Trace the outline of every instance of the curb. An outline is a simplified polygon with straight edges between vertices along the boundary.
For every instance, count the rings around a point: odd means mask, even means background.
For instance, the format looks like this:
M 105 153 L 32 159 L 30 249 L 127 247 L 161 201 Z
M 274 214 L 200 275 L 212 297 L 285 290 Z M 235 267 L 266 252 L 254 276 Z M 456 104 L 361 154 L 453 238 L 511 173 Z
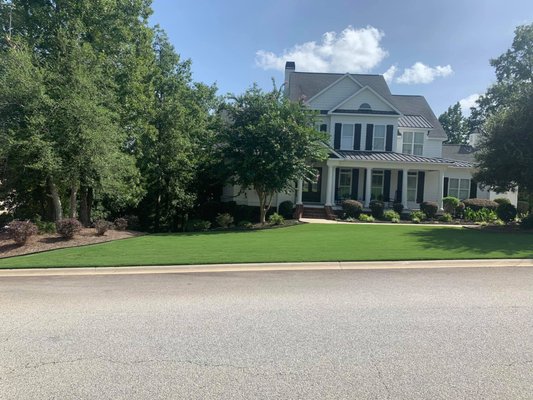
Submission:
M 533 267 L 533 259 L 477 259 L 473 260 L 435 260 L 413 261 L 386 261 L 352 262 L 339 261 L 333 262 L 275 263 L 222 264 L 186 265 L 146 266 L 104 267 L 58 268 L 16 269 L 6 269 L 0 270 L 0 277 L 63 276 L 108 275 L 160 274 L 230 272 L 256 272 L 279 271 L 352 270 L 379 270 L 402 269 L 438 269 L 461 268 L 497 268 L 520 267 Z

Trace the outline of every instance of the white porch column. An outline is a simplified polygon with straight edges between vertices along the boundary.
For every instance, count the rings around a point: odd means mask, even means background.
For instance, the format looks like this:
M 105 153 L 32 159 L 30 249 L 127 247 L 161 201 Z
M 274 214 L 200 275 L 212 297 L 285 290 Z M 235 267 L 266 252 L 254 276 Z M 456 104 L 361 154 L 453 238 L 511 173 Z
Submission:
M 443 197 L 444 177 L 444 172 L 443 170 L 439 170 L 438 173 L 439 177 L 438 182 L 439 187 L 438 188 L 438 198 L 437 202 L 439 206 L 439 210 L 442 210 L 443 208 Z
M 326 165 L 327 171 L 326 197 L 326 200 L 325 205 L 328 206 L 333 206 L 334 204 L 334 191 L 335 171 L 336 167 L 328 165 Z
M 402 194 L 401 201 L 404 208 L 404 209 L 408 209 L 407 193 L 408 191 L 408 169 L 404 168 L 402 171 Z
M 303 203 L 302 199 L 303 187 L 303 180 L 301 179 L 299 181 L 298 179 L 297 194 L 296 204 L 298 205 L 302 205 Z
M 372 175 L 372 168 L 367 168 L 366 171 L 366 183 L 365 194 L 364 205 L 365 207 L 369 207 L 371 195 Z

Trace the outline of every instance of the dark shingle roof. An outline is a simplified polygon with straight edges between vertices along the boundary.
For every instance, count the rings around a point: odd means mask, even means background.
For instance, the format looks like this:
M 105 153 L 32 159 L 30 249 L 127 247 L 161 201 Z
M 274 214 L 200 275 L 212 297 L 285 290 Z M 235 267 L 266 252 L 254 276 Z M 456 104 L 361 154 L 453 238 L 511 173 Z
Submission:
M 352 160 L 369 161 L 388 161 L 404 163 L 421 163 L 442 164 L 446 164 L 451 166 L 468 168 L 473 166 L 470 162 L 458 161 L 446 158 L 428 157 L 392 152 L 356 151 L 358 150 L 336 150 L 336 153 L 343 158 Z
M 431 138 L 439 138 L 446 139 L 447 136 L 443 128 L 424 97 L 417 95 L 391 95 L 397 108 L 405 115 L 419 115 L 425 118 L 433 127 L 428 136 Z
M 442 152 L 442 156 L 449 159 L 463 161 L 471 163 L 475 163 L 475 150 L 472 146 L 464 144 L 443 144 Z
M 404 128 L 426 128 L 430 129 L 434 127 L 431 124 L 427 119 L 422 116 L 418 115 L 404 115 L 398 119 L 398 126 Z

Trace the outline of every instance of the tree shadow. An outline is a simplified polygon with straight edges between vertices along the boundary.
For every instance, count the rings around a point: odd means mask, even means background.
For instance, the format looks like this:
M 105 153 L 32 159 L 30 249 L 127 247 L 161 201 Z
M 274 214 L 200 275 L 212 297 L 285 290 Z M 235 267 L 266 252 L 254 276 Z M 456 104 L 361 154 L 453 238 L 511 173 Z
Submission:
M 497 232 L 488 230 L 467 228 L 459 229 L 454 228 L 452 229 L 438 228 L 440 229 L 426 229 L 408 233 L 408 235 L 416 237 L 417 242 L 430 249 L 436 249 L 448 251 L 452 254 L 472 251 L 481 254 L 485 254 L 494 252 L 498 252 L 510 257 L 533 258 L 533 232 Z

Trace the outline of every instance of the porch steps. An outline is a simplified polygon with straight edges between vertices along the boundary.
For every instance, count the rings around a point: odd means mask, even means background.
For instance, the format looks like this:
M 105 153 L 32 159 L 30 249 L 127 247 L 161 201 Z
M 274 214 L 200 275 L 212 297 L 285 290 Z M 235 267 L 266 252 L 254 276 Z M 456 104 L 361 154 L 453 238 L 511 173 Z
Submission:
M 327 219 L 327 215 L 325 211 L 324 207 L 308 207 L 304 206 L 303 214 L 303 218 L 320 219 Z

